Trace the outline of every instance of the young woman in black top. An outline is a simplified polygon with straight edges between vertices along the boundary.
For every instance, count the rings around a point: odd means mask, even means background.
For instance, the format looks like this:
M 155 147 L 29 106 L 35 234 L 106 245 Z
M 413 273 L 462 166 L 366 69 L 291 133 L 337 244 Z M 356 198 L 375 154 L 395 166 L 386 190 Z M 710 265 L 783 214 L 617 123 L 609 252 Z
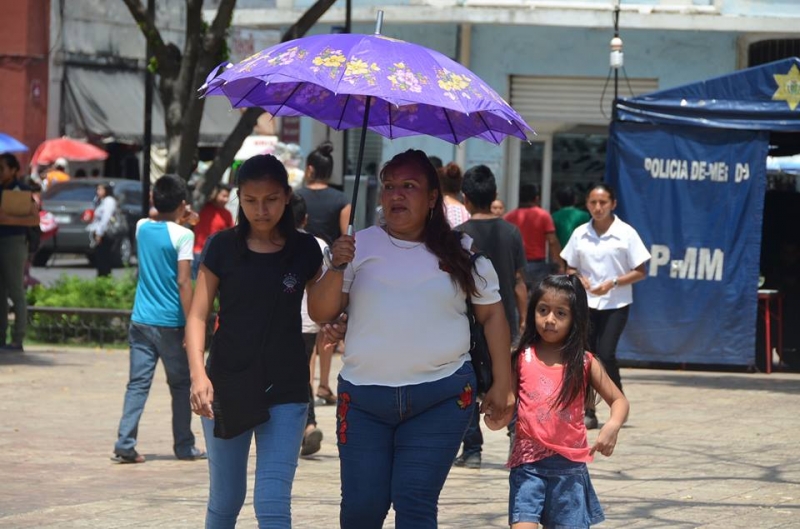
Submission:
M 202 416 L 209 459 L 210 491 L 206 519 L 206 528 L 233 527 L 245 497 L 247 477 L 247 463 L 252 437 L 256 442 L 256 480 L 254 504 L 259 527 L 291 528 L 290 495 L 306 421 L 308 401 L 309 366 L 301 333 L 301 305 L 304 289 L 320 276 L 322 258 L 319 246 L 312 235 L 297 232 L 290 204 L 291 192 L 285 167 L 272 155 L 260 155 L 247 160 L 238 172 L 239 209 L 237 226 L 217 233 L 207 243 L 198 276 L 195 294 L 185 330 L 192 382 L 191 401 L 193 411 Z M 212 339 L 208 361 L 204 365 L 206 322 L 217 293 L 219 297 L 218 327 Z
M 306 160 L 306 168 L 303 187 L 297 190 L 297 194 L 303 197 L 306 202 L 308 214 L 308 223 L 305 230 L 323 239 L 330 244 L 347 231 L 351 208 L 349 201 L 344 193 L 329 186 L 333 168 L 333 145 L 329 142 L 324 142 L 309 154 Z

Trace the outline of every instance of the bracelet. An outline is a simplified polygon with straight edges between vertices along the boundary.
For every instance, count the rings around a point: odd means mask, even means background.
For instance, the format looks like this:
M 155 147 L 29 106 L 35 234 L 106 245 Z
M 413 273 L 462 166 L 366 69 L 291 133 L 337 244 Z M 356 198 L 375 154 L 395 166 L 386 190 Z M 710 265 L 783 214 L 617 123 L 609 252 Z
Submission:
M 324 248 L 323 255 L 323 262 L 327 268 L 336 271 L 342 271 L 346 269 L 347 263 L 338 266 L 334 265 L 332 259 L 332 254 L 329 246 Z
M 616 276 L 612 281 L 612 288 L 616 288 L 618 285 L 618 279 Z

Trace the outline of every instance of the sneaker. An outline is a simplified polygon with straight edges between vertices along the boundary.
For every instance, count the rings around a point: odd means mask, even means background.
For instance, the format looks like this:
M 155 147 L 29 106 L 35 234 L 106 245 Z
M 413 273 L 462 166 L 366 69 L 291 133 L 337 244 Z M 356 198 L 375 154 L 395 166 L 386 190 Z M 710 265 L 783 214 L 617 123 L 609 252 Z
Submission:
M 207 453 L 204 451 L 196 447 L 192 447 L 189 455 L 185 456 L 176 456 L 178 460 L 186 461 L 190 461 L 203 460 L 207 459 Z
M 318 452 L 321 448 L 321 442 L 323 438 L 323 434 L 321 430 L 315 427 L 315 428 L 305 434 L 302 441 L 300 455 L 303 456 L 308 456 Z
M 0 351 L 7 352 L 20 352 L 18 353 L 25 352 L 21 343 L 11 343 L 0 346 Z
M 585 412 L 584 420 L 584 424 L 587 430 L 597 429 L 599 424 L 596 415 L 595 411 L 588 408 Z
M 145 462 L 145 457 L 141 455 L 137 452 L 134 449 L 129 452 L 124 454 L 114 453 L 111 457 L 111 461 L 121 464 L 136 464 Z
M 462 467 L 470 469 L 481 469 L 481 453 L 473 453 L 465 456 L 463 453 L 455 459 L 453 465 L 458 467 Z

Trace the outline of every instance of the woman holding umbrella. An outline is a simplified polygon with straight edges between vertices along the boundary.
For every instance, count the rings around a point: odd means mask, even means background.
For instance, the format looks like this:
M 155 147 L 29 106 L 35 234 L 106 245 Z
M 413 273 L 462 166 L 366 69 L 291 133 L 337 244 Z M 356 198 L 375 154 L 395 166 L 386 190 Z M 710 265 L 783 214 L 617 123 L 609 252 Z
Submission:
M 487 259 L 478 258 L 473 267 L 470 255 L 471 240 L 451 230 L 445 216 L 438 174 L 423 151 L 411 150 L 392 158 L 379 173 L 382 186 L 381 201 L 387 225 L 369 227 L 354 236 L 342 235 L 326 255 L 328 270 L 309 294 L 309 314 L 317 321 L 330 321 L 347 309 L 349 325 L 338 389 L 337 432 L 341 469 L 342 495 L 340 526 L 363 529 L 381 528 L 391 504 L 395 508 L 397 529 L 436 527 L 438 498 L 475 406 L 475 375 L 469 359 L 469 325 L 466 314 L 466 296 L 472 299 L 477 319 L 483 324 L 494 366 L 494 382 L 482 405 L 488 427 L 498 429 L 510 421 L 514 403 L 509 355 L 510 333 L 500 299 L 497 275 Z

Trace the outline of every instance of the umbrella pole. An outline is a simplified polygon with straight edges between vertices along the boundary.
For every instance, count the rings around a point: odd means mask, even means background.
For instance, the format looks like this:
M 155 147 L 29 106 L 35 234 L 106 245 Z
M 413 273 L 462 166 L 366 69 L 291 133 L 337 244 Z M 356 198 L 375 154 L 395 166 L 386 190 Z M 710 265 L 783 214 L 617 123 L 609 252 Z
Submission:
M 372 97 L 367 95 L 362 128 L 360 135 L 359 149 L 358 151 L 355 178 L 351 204 L 351 208 L 347 235 L 354 235 L 354 223 L 360 180 L 367 129 Z
M 366 133 L 368 125 L 370 109 L 372 98 L 371 96 L 367 96 L 362 128 L 361 130 L 359 146 L 353 192 L 351 203 L 351 209 L 348 227 L 347 234 L 352 236 L 354 233 L 354 220 L 356 212 L 357 199 L 359 188 L 364 149 L 365 147 Z M 377 35 L 381 34 L 384 15 L 383 10 L 379 10 L 377 14 L 375 33 Z

